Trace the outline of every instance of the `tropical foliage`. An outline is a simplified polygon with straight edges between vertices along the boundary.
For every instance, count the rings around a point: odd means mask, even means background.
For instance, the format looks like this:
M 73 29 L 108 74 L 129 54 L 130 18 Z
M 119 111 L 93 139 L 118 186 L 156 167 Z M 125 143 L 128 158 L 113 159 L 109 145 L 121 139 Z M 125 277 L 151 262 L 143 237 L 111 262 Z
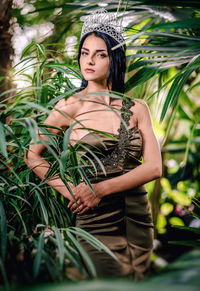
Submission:
M 100 250 L 109 251 L 100 242 L 81 230 L 73 227 L 74 218 L 67 208 L 67 201 L 59 194 L 37 178 L 25 165 L 24 156 L 31 139 L 36 142 L 38 129 L 47 136 L 46 146 L 48 150 L 46 157 L 51 165 L 47 180 L 57 172 L 68 187 L 69 182 L 78 183 L 81 177 L 91 186 L 84 171 L 84 164 L 80 167 L 78 161 L 78 153 L 81 149 L 79 145 L 71 146 L 69 142 L 71 128 L 57 136 L 53 135 L 42 123 L 56 103 L 63 98 L 67 98 L 78 90 L 81 77 L 75 56 L 71 57 L 65 54 L 65 37 L 80 34 L 80 17 L 94 8 L 98 7 L 96 1 L 91 1 L 86 5 L 86 1 L 59 1 L 24 1 L 26 5 L 13 9 L 13 14 L 22 28 L 26 25 L 30 25 L 51 22 L 53 26 L 52 34 L 40 42 L 33 41 L 23 50 L 20 61 L 9 73 L 14 81 L 23 80 L 23 87 L 13 87 L 1 93 L 0 118 L 0 229 L 0 283 L 8 287 L 10 284 L 31 283 L 51 280 L 60 281 L 66 278 L 85 278 L 89 275 L 80 256 L 81 253 L 95 278 L 95 271 L 89 258 L 79 244 L 76 235 L 81 236 Z M 163 178 L 148 185 L 158 240 L 168 239 L 175 240 L 177 238 L 168 236 L 171 231 L 171 225 L 179 225 L 187 228 L 193 219 L 184 212 L 187 206 L 192 213 L 194 207 L 193 196 L 198 199 L 200 191 L 200 153 L 200 142 L 199 137 L 200 129 L 199 92 L 200 34 L 199 30 L 200 18 L 199 1 L 149 1 L 105 1 L 107 10 L 121 12 L 126 25 L 127 39 L 127 71 L 126 94 L 135 98 L 143 98 L 149 103 L 152 112 L 155 128 L 161 143 L 163 160 Z M 1 78 L 0 81 L 5 83 L 7 79 Z M 163 122 L 158 126 L 158 119 Z M 26 6 L 29 12 L 24 13 Z M 78 275 L 74 270 L 79 269 Z
M 79 143 L 73 147 L 69 142 L 71 130 L 75 123 L 65 132 L 58 136 L 52 134 L 42 123 L 58 100 L 68 97 L 77 90 L 72 84 L 69 78 L 70 74 L 80 79 L 80 73 L 74 69 L 49 59 L 43 46 L 33 42 L 22 52 L 22 69 L 17 71 L 17 74 L 24 75 L 31 85 L 18 91 L 7 104 L 1 104 L 7 107 L 1 114 L 1 120 L 5 122 L 9 116 L 13 119 L 4 126 L 1 122 L 1 151 L 2 155 L 1 162 L 3 172 L 1 176 L 1 252 L 2 256 L 1 269 L 5 282 L 14 280 L 13 275 L 24 281 L 20 274 L 26 274 L 26 281 L 31 283 L 32 277 L 46 278 L 50 277 L 54 280 L 62 280 L 65 276 L 69 276 L 66 267 L 75 266 L 83 275 L 88 276 L 87 270 L 80 257 L 80 252 L 93 277 L 97 276 L 95 270 L 89 258 L 76 239 L 75 235 L 84 238 L 95 247 L 113 255 L 105 246 L 92 236 L 80 229 L 73 227 L 74 217 L 67 207 L 68 201 L 55 191 L 46 186 L 46 181 L 41 182 L 24 163 L 24 155 L 32 139 L 33 143 L 37 143 L 38 130 L 47 137 L 47 141 L 43 141 L 48 150 L 46 157 L 51 166 L 46 176 L 47 180 L 58 173 L 70 191 L 69 181 L 76 186 L 81 178 L 92 187 L 82 167 L 78 162 L 78 152 L 83 149 Z M 26 74 L 26 69 L 30 67 L 30 61 L 35 70 L 33 77 Z M 32 57 L 27 56 L 31 49 Z

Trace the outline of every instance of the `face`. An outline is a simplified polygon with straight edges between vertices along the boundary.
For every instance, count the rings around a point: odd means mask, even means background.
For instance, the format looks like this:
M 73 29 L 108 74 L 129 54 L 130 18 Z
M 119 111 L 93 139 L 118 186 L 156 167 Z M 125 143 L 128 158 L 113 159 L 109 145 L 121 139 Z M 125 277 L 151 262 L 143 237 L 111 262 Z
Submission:
M 84 42 L 81 50 L 80 61 L 80 68 L 83 76 L 85 80 L 90 81 L 94 81 L 106 84 L 109 67 L 109 58 L 106 44 L 103 39 L 100 38 L 93 34 L 87 37 Z

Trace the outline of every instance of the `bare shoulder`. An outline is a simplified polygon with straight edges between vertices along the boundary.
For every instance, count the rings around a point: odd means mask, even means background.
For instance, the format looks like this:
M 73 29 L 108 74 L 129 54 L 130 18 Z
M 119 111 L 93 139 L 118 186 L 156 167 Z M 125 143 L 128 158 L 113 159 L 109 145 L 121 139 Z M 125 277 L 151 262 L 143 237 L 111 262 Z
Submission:
M 137 120 L 141 120 L 141 119 L 150 115 L 150 112 L 149 107 L 145 101 L 141 99 L 134 99 L 134 106 L 132 106 L 131 110 L 135 116 L 136 116 Z
M 134 99 L 134 106 L 132 106 L 131 111 L 132 111 L 134 116 L 136 120 L 136 122 L 139 128 L 146 126 L 151 126 L 151 117 L 149 107 L 145 101 L 141 99 Z
M 70 126 L 73 121 L 79 106 L 79 97 L 78 99 L 76 95 L 73 95 L 66 99 L 64 99 L 64 98 L 58 101 L 54 107 L 50 114 L 45 121 L 44 124 L 55 125 L 58 127 L 60 127 L 64 128 Z
M 60 111 L 64 113 L 71 113 L 69 112 L 73 113 L 76 109 L 77 106 L 78 108 L 79 98 L 77 98 L 77 95 L 73 95 L 69 97 L 70 98 L 64 99 L 64 98 L 59 101 L 58 102 L 53 109 L 53 110 L 58 111 Z
M 140 115 L 140 113 L 144 113 L 145 111 L 149 111 L 149 108 L 146 102 L 142 99 L 134 99 L 134 106 L 132 108 L 133 112 L 136 113 L 138 112 Z

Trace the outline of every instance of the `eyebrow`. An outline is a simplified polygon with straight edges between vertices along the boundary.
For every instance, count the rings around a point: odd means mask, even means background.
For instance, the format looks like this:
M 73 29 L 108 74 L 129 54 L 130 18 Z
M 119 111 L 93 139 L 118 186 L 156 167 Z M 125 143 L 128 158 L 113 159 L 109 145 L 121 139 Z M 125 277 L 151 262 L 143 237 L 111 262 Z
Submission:
M 96 52 L 107 51 L 104 49 L 97 49 Z M 87 51 L 88 51 L 90 50 L 84 47 L 81 48 Z

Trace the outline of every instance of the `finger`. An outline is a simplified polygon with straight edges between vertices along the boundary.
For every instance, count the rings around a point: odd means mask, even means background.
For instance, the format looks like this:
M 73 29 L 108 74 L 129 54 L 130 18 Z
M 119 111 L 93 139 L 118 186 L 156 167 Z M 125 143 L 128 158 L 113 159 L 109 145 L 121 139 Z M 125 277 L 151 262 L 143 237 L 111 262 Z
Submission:
M 77 204 L 80 205 L 82 203 L 80 197 L 77 201 Z
M 81 205 L 76 208 L 73 212 L 73 213 L 77 213 L 83 210 L 84 206 L 82 203 Z
M 70 208 L 73 204 L 77 202 L 77 201 L 76 197 L 74 200 L 74 198 L 71 200 L 70 201 L 68 204 L 68 208 Z
M 75 205 L 73 204 L 78 205 L 76 204 L 80 205 L 81 203 L 80 199 L 79 198 L 76 202 L 75 200 L 70 201 L 67 207 L 71 209 L 72 205 Z
M 77 205 L 81 205 L 82 204 L 80 199 L 77 199 L 73 201 L 73 204 Z
M 84 207 L 83 210 L 82 210 L 76 214 L 80 215 L 86 212 L 91 208 L 88 207 Z
M 71 211 L 75 210 L 78 206 L 77 203 L 74 202 L 70 208 Z
M 73 196 L 72 196 L 70 201 L 68 205 L 70 205 L 69 207 L 69 209 L 72 203 L 73 205 L 74 200 L 75 201 L 79 202 L 77 201 L 81 199 L 80 198 L 79 193 L 73 193 Z
M 80 205 L 82 210 L 83 207 L 85 207 L 84 203 L 80 203 L 82 202 L 79 200 L 76 202 L 74 202 L 70 209 L 72 211 L 77 210 L 75 209 L 80 209 Z
M 70 208 L 74 202 L 75 201 L 71 201 L 69 202 L 67 207 Z

